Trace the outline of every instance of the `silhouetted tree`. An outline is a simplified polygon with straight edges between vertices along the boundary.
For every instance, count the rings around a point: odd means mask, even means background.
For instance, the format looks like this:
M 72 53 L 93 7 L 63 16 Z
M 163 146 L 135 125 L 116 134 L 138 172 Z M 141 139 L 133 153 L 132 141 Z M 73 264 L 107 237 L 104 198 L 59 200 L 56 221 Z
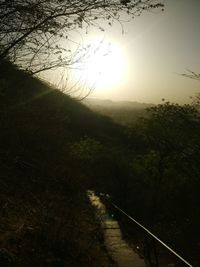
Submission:
M 149 108 L 148 111 L 150 117 L 145 120 L 145 126 L 144 126 L 147 144 L 150 151 L 157 151 L 159 158 L 157 167 L 159 180 L 163 180 L 165 169 L 168 168 L 169 170 L 169 165 L 174 164 L 182 174 L 188 174 L 188 176 L 192 175 L 192 165 L 196 163 L 196 158 L 198 158 L 199 152 L 199 145 L 200 147 L 199 139 L 200 119 L 198 110 L 194 107 L 190 105 L 180 105 L 168 102 L 164 102 L 166 103 Z M 168 163 L 170 159 L 171 163 Z M 191 166 L 189 168 L 189 162 Z
M 181 74 L 182 76 L 196 80 L 200 81 L 200 73 L 195 73 L 194 71 L 188 70 L 188 72 L 186 73 Z
M 0 61 L 6 58 L 15 63 L 19 66 L 30 71 L 34 74 L 46 70 L 52 69 L 57 67 L 70 66 L 80 61 L 86 51 L 77 49 L 74 53 L 67 45 L 70 40 L 70 33 L 78 29 L 84 28 L 86 29 L 91 26 L 97 27 L 101 30 L 105 30 L 101 26 L 100 21 L 107 20 L 110 25 L 116 20 L 121 22 L 120 15 L 125 13 L 132 17 L 138 16 L 145 10 L 150 10 L 156 8 L 163 8 L 163 4 L 158 0 L 132 0 L 128 1 L 112 0 L 86 0 L 84 1 L 78 0 L 0 0 Z
M 183 76 L 194 80 L 200 81 L 200 73 L 197 73 L 193 71 L 189 70 L 188 69 L 187 73 L 180 74 Z M 194 106 L 199 109 L 200 107 L 200 93 L 195 94 L 197 95 L 191 97 L 193 101 L 192 103 L 193 105 Z
M 187 241 L 193 236 L 193 231 L 197 229 L 196 222 L 200 220 L 199 214 L 196 211 L 199 204 L 199 180 L 200 170 L 199 166 L 200 150 L 200 140 L 199 136 L 200 128 L 200 112 L 192 105 L 181 105 L 167 102 L 148 109 L 148 116 L 138 121 L 132 130 L 133 140 L 137 140 L 140 145 L 135 146 L 138 150 L 135 154 L 131 163 L 131 167 L 133 171 L 133 180 L 129 180 L 131 189 L 136 193 L 130 192 L 127 196 L 130 202 L 126 209 L 135 212 L 135 208 L 133 204 L 137 203 L 138 208 L 137 213 L 139 218 L 152 224 L 154 228 L 163 238 L 167 238 L 171 242 L 182 242 L 182 235 L 183 231 L 187 232 Z

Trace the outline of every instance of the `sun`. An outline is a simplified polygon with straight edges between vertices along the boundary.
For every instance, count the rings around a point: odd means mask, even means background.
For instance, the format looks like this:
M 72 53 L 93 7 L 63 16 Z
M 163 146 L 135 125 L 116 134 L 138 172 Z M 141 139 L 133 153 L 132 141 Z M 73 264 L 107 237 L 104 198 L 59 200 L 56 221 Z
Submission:
M 78 79 L 84 84 L 95 87 L 95 89 L 104 90 L 114 90 L 115 86 L 122 80 L 125 74 L 125 59 L 123 53 L 123 51 L 120 46 L 113 42 L 107 42 L 103 41 L 99 42 L 94 40 L 89 47 L 90 47 L 87 55 L 85 61 L 83 60 L 82 66 L 75 71 L 75 75 L 76 79 Z

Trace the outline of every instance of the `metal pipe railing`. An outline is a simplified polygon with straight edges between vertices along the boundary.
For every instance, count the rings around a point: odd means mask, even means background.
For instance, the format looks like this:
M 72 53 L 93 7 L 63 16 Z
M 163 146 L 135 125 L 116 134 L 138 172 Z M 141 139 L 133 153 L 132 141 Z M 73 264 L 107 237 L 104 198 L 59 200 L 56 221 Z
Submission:
M 190 267 L 193 267 L 193 265 L 191 264 L 176 252 L 166 244 L 154 234 L 148 229 L 145 227 L 143 225 L 133 218 L 127 213 L 119 207 L 109 199 L 111 197 L 107 197 L 110 195 L 104 195 L 106 196 L 106 200 L 117 210 L 124 215 L 130 220 L 136 224 L 138 226 L 146 233 L 152 237 L 152 238 L 158 242 L 168 250 L 180 260 L 181 262 Z

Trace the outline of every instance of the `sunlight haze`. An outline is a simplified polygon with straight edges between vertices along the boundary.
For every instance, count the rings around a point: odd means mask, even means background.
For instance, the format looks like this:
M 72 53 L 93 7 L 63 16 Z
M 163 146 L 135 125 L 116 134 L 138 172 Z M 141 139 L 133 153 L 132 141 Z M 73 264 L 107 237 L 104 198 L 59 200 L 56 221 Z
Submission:
M 106 27 L 105 39 L 109 41 L 112 37 L 123 49 L 123 54 L 126 58 L 124 67 L 127 75 L 123 76 L 123 80 L 111 90 L 107 90 L 98 86 L 92 96 L 102 98 L 107 98 L 115 100 L 129 100 L 142 102 L 159 103 L 163 97 L 167 100 L 181 103 L 190 102 L 190 97 L 200 91 L 200 85 L 197 81 L 185 78 L 178 74 L 184 73 L 189 69 L 199 73 L 200 69 L 200 20 L 199 16 L 200 10 L 200 1 L 196 0 L 165 0 L 165 12 L 153 13 L 146 13 L 130 22 L 124 24 L 125 35 L 123 34 L 119 24 L 116 23 L 113 28 Z
M 96 54 L 92 49 L 88 58 L 80 69 L 74 70 L 72 72 L 73 79 L 80 81 L 84 86 L 93 87 L 93 91 L 90 97 L 115 100 L 125 100 L 152 103 L 160 103 L 163 98 L 172 102 L 177 102 L 182 104 L 191 102 L 190 96 L 194 96 L 200 90 L 200 86 L 199 82 L 179 75 L 182 73 L 186 73 L 188 69 L 198 73 L 200 72 L 200 20 L 199 16 L 200 10 L 200 1 L 196 0 L 164 0 L 165 8 L 164 12 L 145 12 L 140 16 L 128 22 L 128 17 L 123 17 L 124 22 L 122 27 L 121 23 L 116 22 L 111 26 L 107 25 L 106 21 L 99 23 L 106 31 L 91 28 L 87 34 L 84 31 L 76 36 L 78 41 L 81 37 L 84 46 L 90 44 L 98 47 Z
M 118 44 L 112 41 L 108 42 L 105 40 L 100 41 L 94 37 L 93 37 L 90 42 L 92 48 L 88 55 L 87 59 L 84 62 L 82 68 L 74 70 L 74 77 L 87 86 L 94 86 L 96 92 L 100 92 L 103 94 L 110 93 L 115 94 L 115 89 L 118 85 L 124 81 L 126 76 L 127 71 L 127 61 L 123 52 L 123 48 Z

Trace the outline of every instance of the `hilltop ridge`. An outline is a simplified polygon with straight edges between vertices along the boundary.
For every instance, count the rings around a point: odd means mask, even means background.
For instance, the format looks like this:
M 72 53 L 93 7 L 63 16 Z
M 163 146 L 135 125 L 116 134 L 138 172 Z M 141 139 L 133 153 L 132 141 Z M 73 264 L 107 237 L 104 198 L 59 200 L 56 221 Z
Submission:
M 121 124 L 122 125 L 127 125 L 135 123 L 135 122 L 139 117 L 147 115 L 146 114 L 146 109 L 154 106 L 154 104 L 148 103 L 142 103 L 134 101 L 115 101 L 107 99 L 106 100 L 102 99 L 90 98 L 88 98 L 83 101 L 84 104 L 92 110 L 97 112 L 100 114 L 108 116 L 116 122 Z
M 153 106 L 155 105 L 151 103 L 143 103 L 135 101 L 118 100 L 118 101 L 108 99 L 104 99 L 92 98 L 89 97 L 84 100 L 83 99 L 83 104 L 84 103 L 89 106 L 97 106 L 117 108 L 121 108 L 123 107 L 129 109 L 142 109 Z

